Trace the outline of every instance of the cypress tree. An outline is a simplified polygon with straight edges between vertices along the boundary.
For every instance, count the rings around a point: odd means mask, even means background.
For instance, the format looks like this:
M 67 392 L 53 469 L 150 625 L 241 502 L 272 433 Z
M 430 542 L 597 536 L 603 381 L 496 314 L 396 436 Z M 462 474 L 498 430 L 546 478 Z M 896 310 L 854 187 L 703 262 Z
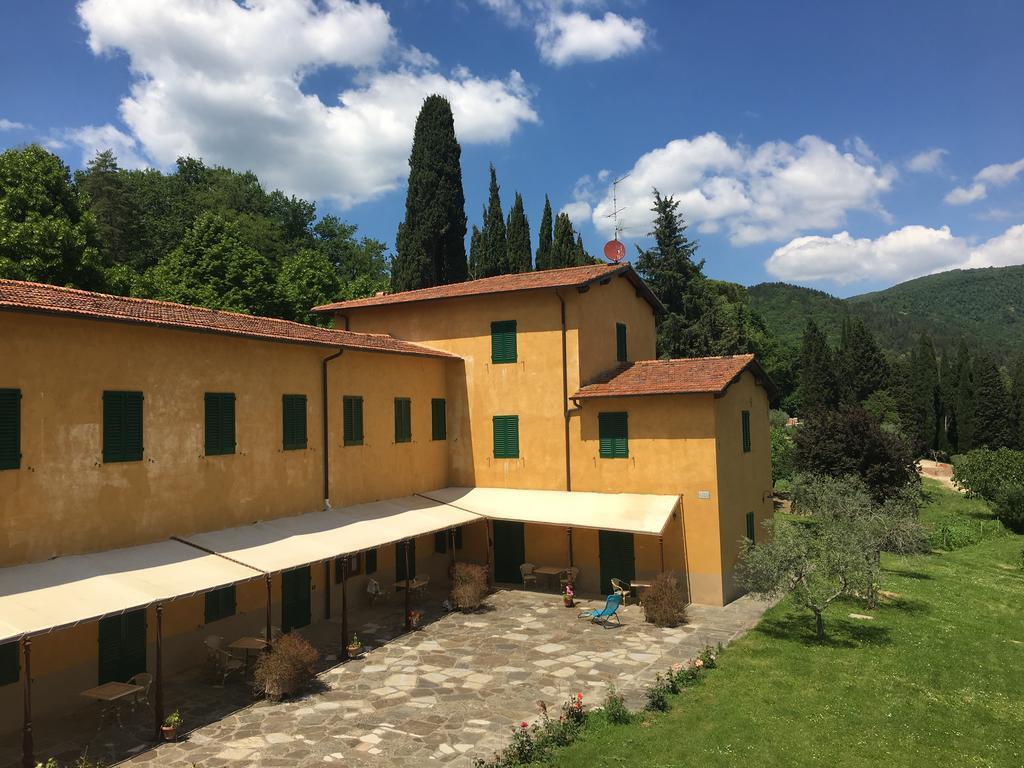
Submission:
M 582 237 L 578 232 L 574 252 L 574 264 L 578 266 L 596 264 L 597 262 L 586 250 L 582 240 Z
M 1024 450 L 1024 354 L 1016 359 L 1011 376 L 1011 396 L 1015 421 L 1013 433 L 1013 446 L 1019 450 Z
M 536 269 L 539 270 L 551 268 L 551 254 L 553 239 L 552 229 L 553 227 L 553 220 L 552 211 L 549 199 L 545 194 L 545 203 L 539 231 L 539 240 L 536 255 Z
M 801 414 L 805 415 L 822 408 L 829 409 L 835 408 L 838 402 L 836 370 L 833 353 L 825 336 L 813 320 L 808 320 L 803 336 L 800 360 L 798 391 Z
M 480 277 L 479 272 L 479 261 L 481 257 L 482 249 L 482 234 L 479 228 L 473 224 L 470 240 L 469 265 L 469 279 L 476 279 Z
M 507 226 L 507 263 L 510 272 L 527 272 L 532 270 L 532 258 L 530 233 L 528 220 L 525 213 L 522 196 L 517 191 L 513 205 L 509 212 Z
M 550 268 L 562 268 L 575 265 L 575 250 L 574 233 L 571 221 L 568 215 L 560 212 L 556 217 L 554 227 L 554 234 L 551 251 Z
M 407 195 L 405 220 L 399 225 L 396 241 L 396 254 L 392 264 L 392 291 L 402 291 L 466 280 L 467 271 L 465 246 L 466 222 L 460 160 L 461 149 L 456 137 L 451 106 L 447 99 L 435 94 L 426 98 L 417 118 L 409 162 L 410 170 Z
M 964 453 L 976 447 L 974 409 L 975 394 L 973 368 L 971 357 L 965 340 L 961 337 L 954 372 L 956 379 L 954 414 L 957 439 L 954 446 L 958 452 Z
M 883 353 L 874 337 L 860 318 L 843 320 L 840 348 L 838 354 L 838 365 L 841 378 L 840 385 L 842 400 L 847 403 L 856 405 L 861 403 L 876 391 L 885 387 L 889 374 L 888 365 Z
M 1012 442 L 1011 427 L 1011 401 L 1002 376 L 994 360 L 987 356 L 978 356 L 974 362 L 975 397 L 974 402 L 974 443 L 977 448 L 983 446 L 993 449 L 1007 446 Z
M 502 209 L 495 168 L 492 163 L 490 170 L 489 201 L 484 213 L 483 225 L 481 231 L 481 245 L 480 254 L 477 264 L 477 277 L 482 278 L 502 274 L 509 273 L 507 236 L 504 216 Z
M 901 415 L 904 426 L 916 450 L 925 451 L 937 449 L 939 442 L 938 426 L 940 419 L 940 400 L 938 368 L 933 345 L 929 336 L 923 333 L 919 340 L 918 348 L 912 354 L 906 377 L 901 388 L 902 392 Z
M 939 389 L 941 405 L 942 419 L 940 426 L 940 449 L 948 452 L 955 449 L 957 437 L 956 430 L 955 406 L 956 380 L 953 363 L 949 354 L 944 350 L 939 367 Z

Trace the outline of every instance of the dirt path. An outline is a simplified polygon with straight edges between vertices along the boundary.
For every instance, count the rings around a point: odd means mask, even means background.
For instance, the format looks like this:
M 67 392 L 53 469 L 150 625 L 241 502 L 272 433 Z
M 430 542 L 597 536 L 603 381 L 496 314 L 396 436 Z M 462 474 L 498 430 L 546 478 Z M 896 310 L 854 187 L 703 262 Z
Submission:
M 921 458 L 918 463 L 921 476 L 933 479 L 952 490 L 957 491 L 961 490 L 954 485 L 952 479 L 952 475 L 953 469 L 951 464 L 938 462 Z

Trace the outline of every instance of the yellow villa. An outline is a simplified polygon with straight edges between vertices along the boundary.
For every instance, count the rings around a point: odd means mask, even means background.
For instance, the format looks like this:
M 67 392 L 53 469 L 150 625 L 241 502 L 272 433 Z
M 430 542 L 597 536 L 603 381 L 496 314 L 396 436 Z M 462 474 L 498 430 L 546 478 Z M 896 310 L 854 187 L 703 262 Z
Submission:
M 32 756 L 32 716 L 58 715 L 76 706 L 74 692 L 144 672 L 164 676 L 201 662 L 204 637 L 289 629 L 361 609 L 371 580 L 387 588 L 417 578 L 445 585 L 454 559 L 486 564 L 496 584 L 519 584 L 524 562 L 564 567 L 582 593 L 607 594 L 611 579 L 642 584 L 662 572 L 675 572 L 690 602 L 723 605 L 741 594 L 732 574 L 744 537 L 753 538 L 772 512 L 768 412 L 773 386 L 753 356 L 675 360 L 654 360 L 657 299 L 629 264 L 607 264 L 503 276 L 317 307 L 335 328 L 0 279 L 0 736 L 22 730 L 26 755 Z

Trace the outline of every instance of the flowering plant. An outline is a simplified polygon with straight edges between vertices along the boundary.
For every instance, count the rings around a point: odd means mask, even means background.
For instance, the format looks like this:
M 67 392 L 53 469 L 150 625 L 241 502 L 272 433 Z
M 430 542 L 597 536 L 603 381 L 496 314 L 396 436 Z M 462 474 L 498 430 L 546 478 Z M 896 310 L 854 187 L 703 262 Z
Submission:
M 421 611 L 415 610 L 411 610 L 408 616 L 409 624 L 414 627 L 418 626 L 421 620 L 423 615 Z
M 348 647 L 356 647 L 361 646 L 361 642 L 358 637 L 359 636 L 354 632 L 351 638 L 348 643 Z
M 565 587 L 564 594 L 567 597 L 571 598 L 575 596 L 575 592 L 571 583 L 567 583 Z

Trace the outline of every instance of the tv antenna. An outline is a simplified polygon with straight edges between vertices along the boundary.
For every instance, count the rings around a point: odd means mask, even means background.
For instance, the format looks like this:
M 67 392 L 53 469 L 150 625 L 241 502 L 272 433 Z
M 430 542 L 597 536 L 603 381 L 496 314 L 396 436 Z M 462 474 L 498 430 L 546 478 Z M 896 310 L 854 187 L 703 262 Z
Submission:
M 604 247 L 604 251 L 605 255 L 611 262 L 616 263 L 622 260 L 625 255 L 625 246 L 619 241 L 619 236 L 622 231 L 622 225 L 619 220 L 618 214 L 626 210 L 626 207 L 619 208 L 617 204 L 617 185 L 628 177 L 631 173 L 627 173 L 612 182 L 613 193 L 613 202 L 612 211 L 603 218 L 612 218 L 614 226 L 614 235 L 613 239 L 607 242 Z

